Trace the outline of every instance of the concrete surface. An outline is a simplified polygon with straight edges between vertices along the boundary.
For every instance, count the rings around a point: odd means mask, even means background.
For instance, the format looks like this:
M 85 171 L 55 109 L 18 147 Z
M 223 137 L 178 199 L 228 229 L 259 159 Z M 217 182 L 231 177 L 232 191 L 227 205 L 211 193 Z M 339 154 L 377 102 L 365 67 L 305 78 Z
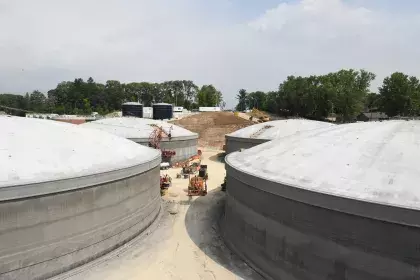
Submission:
M 359 123 L 335 126 L 330 129 L 308 132 L 263 144 L 228 157 L 231 164 L 241 171 L 284 184 L 319 192 L 361 200 L 412 208 L 420 209 L 420 188 L 415 187 L 415 182 L 420 181 L 420 165 L 416 164 L 420 156 L 420 121 L 388 121 L 373 123 Z
M 65 179 L 92 175 L 136 166 L 154 159 L 159 155 L 157 151 L 137 145 L 127 140 L 101 131 L 86 129 L 74 125 L 48 120 L 1 116 L 0 121 L 1 132 L 0 143 L 0 189 L 6 187 Z
M 229 154 L 243 149 L 247 149 L 255 146 L 275 139 L 279 139 L 303 132 L 318 129 L 323 129 L 331 127 L 336 125 L 330 123 L 301 119 L 289 119 L 285 120 L 279 120 L 256 124 L 251 126 L 246 127 L 226 135 L 226 153 Z
M 179 138 L 168 141 L 168 139 L 164 139 L 160 144 L 161 150 L 171 150 L 177 153 L 168 160 L 164 160 L 173 163 L 184 161 L 197 154 L 198 150 L 197 145 L 198 139 L 185 139 L 181 137 L 177 137 Z M 144 146 L 149 146 L 149 139 L 129 139 L 135 142 Z
M 149 138 L 154 129 L 150 124 L 154 124 L 159 126 L 169 133 L 171 127 L 172 127 L 171 136 L 172 136 L 171 140 L 165 137 L 161 142 L 161 149 L 172 150 L 177 154 L 170 159 L 171 162 L 178 162 L 186 160 L 192 156 L 197 154 L 197 148 L 198 134 L 189 131 L 183 128 L 164 121 L 136 118 L 122 117 L 124 118 L 109 118 L 87 123 L 82 125 L 84 127 L 97 129 L 126 138 L 144 146 L 149 146 Z
M 0 118 L 0 125 L 5 136 L 0 138 L 1 181 L 0 190 L 0 279 L 44 279 L 84 264 L 107 253 L 139 235 L 155 220 L 160 211 L 159 166 L 161 161 L 159 152 L 136 144 L 131 141 L 102 132 L 47 120 L 8 117 Z
M 204 151 L 203 152 L 203 164 L 208 164 L 209 176 L 209 194 L 204 197 L 194 197 L 190 198 L 186 195 L 187 179 L 176 179 L 176 175 L 181 168 L 161 171 L 162 174 L 169 174 L 173 179 L 173 183 L 167 195 L 163 197 L 163 214 L 154 228 L 147 232 L 147 236 L 134 239 L 119 249 L 97 260 L 77 269 L 53 278 L 53 280 L 102 280 L 106 279 L 117 280 L 152 279 L 167 280 L 171 279 L 194 280 L 198 279 L 209 280 L 219 279 L 228 280 L 262 280 L 263 278 L 232 253 L 224 244 L 219 233 L 218 222 L 224 210 L 225 193 L 220 191 L 219 187 L 224 177 L 224 165 L 217 155 L 220 151 Z
M 226 158 L 227 180 L 227 197 L 225 215 L 222 222 L 223 237 L 229 247 L 268 279 L 297 280 L 305 279 L 312 280 L 324 279 L 339 280 L 420 279 L 418 241 L 420 237 L 420 217 L 417 205 L 417 188 L 415 187 L 420 171 L 414 161 L 419 155 L 418 143 L 420 126 L 418 122 L 392 121 L 393 122 L 351 124 L 332 128 L 321 133 L 307 132 L 304 137 L 292 136 L 281 140 L 274 140 L 245 151 L 231 154 Z
M 0 279 L 44 279 L 86 263 L 114 249 L 140 234 L 145 229 L 154 221 L 160 211 L 159 167 L 157 166 L 144 173 L 117 181 L 96 185 L 75 190 L 25 198 L 17 200 L 1 201 L 0 206 L 1 219 L 0 224 Z M 97 175 L 99 181 L 101 176 Z
M 143 118 L 125 117 L 119 117 L 115 118 L 107 118 L 87 123 L 82 125 L 84 127 L 94 128 L 114 134 L 124 138 L 133 139 L 142 138 L 147 140 L 154 129 L 150 124 L 154 124 L 158 126 L 163 128 L 165 131 L 169 132 L 170 127 L 172 127 L 172 137 L 175 139 L 179 137 L 183 137 L 185 139 L 189 137 L 189 139 L 197 138 L 199 136 L 197 134 L 176 125 L 174 125 L 164 121 L 147 119 Z

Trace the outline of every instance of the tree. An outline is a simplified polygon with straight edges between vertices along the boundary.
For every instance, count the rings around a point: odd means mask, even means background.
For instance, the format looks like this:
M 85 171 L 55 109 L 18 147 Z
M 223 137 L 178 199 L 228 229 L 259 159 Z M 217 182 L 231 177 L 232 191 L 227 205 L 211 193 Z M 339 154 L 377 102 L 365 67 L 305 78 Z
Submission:
M 370 83 L 375 79 L 375 74 L 363 70 L 357 71 L 351 69 L 349 70 L 340 70 L 339 72 L 331 73 L 326 76 L 326 82 L 334 94 L 333 101 L 335 112 L 340 115 L 343 121 L 351 121 L 355 119 L 357 115 L 363 111 L 366 97 L 369 92 Z
M 376 111 L 380 108 L 381 104 L 381 97 L 379 94 L 371 92 L 372 93 L 367 94 L 366 98 L 365 99 L 365 111 Z
M 109 110 L 113 111 L 114 110 L 119 110 L 121 109 L 121 105 L 124 101 L 125 94 L 124 89 L 124 85 L 119 82 L 120 81 L 112 80 L 108 80 L 105 85 L 105 96 Z
M 248 98 L 249 108 L 256 108 L 262 110 L 266 110 L 266 95 L 264 92 L 260 91 L 256 91 L 248 94 Z
M 198 92 L 197 96 L 198 102 L 198 106 L 201 107 L 214 107 L 219 106 L 223 102 L 223 98 L 221 92 L 216 89 L 213 85 L 203 85 L 199 91 Z
M 381 110 L 391 117 L 399 115 L 404 116 L 410 116 L 419 113 L 419 80 L 415 77 L 410 77 L 404 73 L 398 72 L 394 72 L 391 76 L 384 79 L 383 84 L 379 89 L 381 100 Z
M 238 105 L 237 103 L 236 110 L 239 111 L 243 111 L 247 109 L 248 109 L 247 103 L 248 97 L 248 95 L 245 89 L 241 89 L 236 97 L 237 101 L 238 99 Z
M 183 106 L 188 109 L 198 108 L 197 100 L 198 88 L 192 81 L 188 80 L 167 81 L 163 83 L 133 82 L 134 83 L 123 84 L 115 80 L 109 80 L 104 84 L 95 82 L 93 78 L 89 77 L 85 82 L 82 78 L 77 78 L 72 81 L 65 81 L 58 84 L 55 88 L 48 91 L 47 96 L 40 102 L 42 95 L 36 94 L 32 96 L 32 104 L 30 93 L 24 96 L 9 94 L 0 94 L 0 105 L 12 108 L 16 108 L 30 110 L 34 109 L 38 111 L 63 114 L 89 114 L 93 111 L 104 114 L 120 109 L 123 102 L 130 101 L 139 101 L 145 106 L 151 106 L 151 103 L 166 102 Z M 215 99 L 222 104 L 222 97 L 220 92 L 216 90 L 214 98 L 211 94 L 205 98 Z
M 29 103 L 29 108 L 33 111 L 41 113 L 46 112 L 46 106 L 47 104 L 45 95 L 39 91 L 35 90 L 30 94 Z

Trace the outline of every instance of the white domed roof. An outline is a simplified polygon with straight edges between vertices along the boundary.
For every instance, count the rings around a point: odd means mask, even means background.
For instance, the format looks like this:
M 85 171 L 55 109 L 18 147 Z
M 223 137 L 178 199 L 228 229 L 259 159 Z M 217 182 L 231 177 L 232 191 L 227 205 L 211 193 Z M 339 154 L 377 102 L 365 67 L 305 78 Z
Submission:
M 160 153 L 156 150 L 145 147 L 128 140 L 96 130 L 83 128 L 75 125 L 49 120 L 0 116 L 1 133 L 0 142 L 0 187 L 52 181 L 90 175 L 122 169 L 142 164 L 160 157 Z
M 329 123 L 325 122 L 315 121 L 304 119 L 288 119 L 286 120 L 281 120 L 273 121 L 257 124 L 243 128 L 227 135 L 229 137 L 245 138 L 262 139 L 270 140 L 272 139 L 276 139 L 292 135 L 299 132 L 328 127 L 334 126 L 334 124 Z
M 171 135 L 173 139 L 179 137 L 186 138 L 198 138 L 197 134 L 178 126 L 163 121 L 140 118 L 126 117 L 121 117 L 117 118 L 107 118 L 83 124 L 80 126 L 97 129 L 120 136 L 125 138 L 132 139 L 148 139 L 150 135 L 154 129 L 153 124 L 163 128 L 167 132 L 169 132 L 171 127 L 172 127 Z
M 226 159 L 228 165 L 234 168 L 255 176 L 288 185 L 323 193 L 386 204 L 398 205 L 402 207 L 411 207 L 420 208 L 420 189 L 417 184 L 420 180 L 420 167 L 418 163 L 420 156 L 420 121 L 389 121 L 383 122 L 359 123 L 333 126 L 329 129 L 308 132 L 265 143 L 244 151 L 231 154 Z

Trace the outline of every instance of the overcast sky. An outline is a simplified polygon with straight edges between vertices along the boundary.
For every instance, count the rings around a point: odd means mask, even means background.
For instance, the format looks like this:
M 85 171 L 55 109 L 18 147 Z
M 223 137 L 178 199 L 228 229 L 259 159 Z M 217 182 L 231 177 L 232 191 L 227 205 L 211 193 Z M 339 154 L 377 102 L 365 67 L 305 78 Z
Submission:
M 44 91 L 55 87 L 59 82 L 80 77 L 87 79 L 90 75 L 97 81 L 104 82 L 109 79 L 116 79 L 123 82 L 140 81 L 158 82 L 166 80 L 185 79 L 193 80 L 197 85 L 212 84 L 221 90 L 229 107 L 236 105 L 235 96 L 240 87 L 249 90 L 273 90 L 289 75 L 321 74 L 345 68 L 361 68 L 377 73 L 374 89 L 381 83 L 384 77 L 395 71 L 402 71 L 412 75 L 420 76 L 420 0 L 300 0 L 290 1 L 268 0 L 59 0 L 0 0 L 0 92 L 18 93 L 37 89 Z

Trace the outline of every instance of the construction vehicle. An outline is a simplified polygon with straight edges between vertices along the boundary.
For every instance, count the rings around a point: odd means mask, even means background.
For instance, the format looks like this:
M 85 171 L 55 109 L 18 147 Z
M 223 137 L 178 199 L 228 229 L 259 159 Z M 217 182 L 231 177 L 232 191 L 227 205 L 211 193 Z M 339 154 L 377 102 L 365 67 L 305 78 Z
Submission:
M 162 149 L 161 149 L 161 145 L 160 145 L 163 138 L 165 137 L 169 139 L 169 142 L 172 138 L 172 135 L 171 135 L 173 127 L 172 126 L 170 127 L 168 132 L 167 132 L 162 128 L 164 127 L 160 127 L 155 124 L 150 124 L 150 126 L 154 128 L 150 135 L 149 136 L 149 147 L 156 149 L 161 150 L 162 157 L 163 162 L 170 162 L 171 157 L 175 155 L 177 153 L 174 151 Z
M 192 175 L 196 173 L 201 162 L 201 151 L 199 151 L 199 155 L 194 156 L 190 157 L 187 161 L 183 162 L 181 166 L 182 166 L 181 174 L 185 177 L 183 178 L 188 178 L 188 175 Z
M 199 168 L 198 176 L 196 175 L 192 177 L 190 175 L 189 177 L 188 196 L 205 196 L 207 193 L 207 182 L 208 178 L 207 165 L 200 165 L 200 170 Z
M 197 176 L 192 176 L 189 181 L 188 192 L 188 196 L 205 196 L 207 193 L 207 183 L 205 179 L 201 177 Z

